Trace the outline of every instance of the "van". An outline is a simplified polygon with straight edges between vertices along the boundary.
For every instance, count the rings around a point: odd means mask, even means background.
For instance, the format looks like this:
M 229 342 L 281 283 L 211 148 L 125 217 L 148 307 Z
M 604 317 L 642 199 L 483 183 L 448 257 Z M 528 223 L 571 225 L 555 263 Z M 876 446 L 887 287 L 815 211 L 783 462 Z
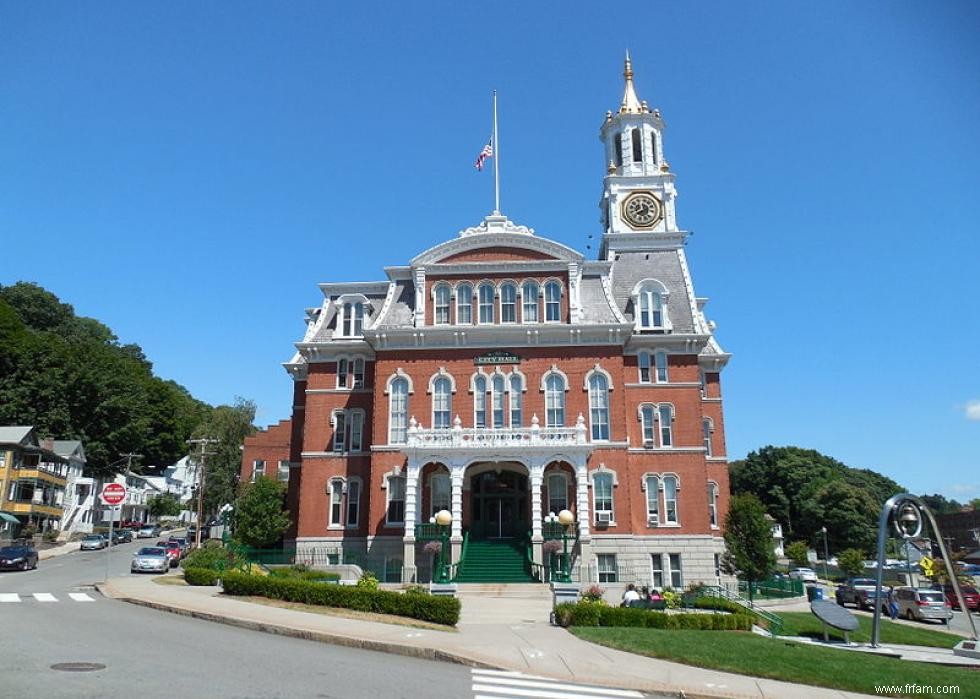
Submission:
M 898 606 L 898 615 L 909 620 L 939 620 L 946 625 L 953 616 L 951 609 L 948 605 L 942 590 L 920 588 L 900 587 L 895 589 L 895 595 Z

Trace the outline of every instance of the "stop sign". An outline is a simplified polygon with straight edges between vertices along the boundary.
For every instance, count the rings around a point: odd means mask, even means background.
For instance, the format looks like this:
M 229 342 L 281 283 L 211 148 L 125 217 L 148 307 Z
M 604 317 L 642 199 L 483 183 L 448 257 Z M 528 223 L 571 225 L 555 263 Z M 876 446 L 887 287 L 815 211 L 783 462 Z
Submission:
M 105 485 L 100 494 L 100 498 L 105 504 L 112 505 L 116 505 L 122 502 L 125 498 L 126 494 L 126 490 L 124 486 L 118 483 L 110 483 Z

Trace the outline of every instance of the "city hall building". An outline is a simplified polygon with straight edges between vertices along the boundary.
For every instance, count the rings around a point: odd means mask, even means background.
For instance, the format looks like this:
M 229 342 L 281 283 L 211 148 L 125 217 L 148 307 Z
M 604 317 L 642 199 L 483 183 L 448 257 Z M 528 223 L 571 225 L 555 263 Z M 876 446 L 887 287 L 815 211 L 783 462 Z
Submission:
M 717 343 L 704 312 L 706 298 L 697 297 L 685 254 L 686 232 L 677 225 L 675 177 L 665 158 L 664 121 L 637 97 L 627 59 L 624 96 L 617 112 L 607 112 L 599 134 L 603 145 L 602 240 L 597 260 L 542 236 L 497 212 L 402 264 L 385 267 L 381 281 L 320 284 L 323 301 L 308 314 L 306 331 L 286 367 L 294 386 L 293 418 L 245 441 L 242 479 L 269 477 L 287 480 L 297 559 L 321 563 L 357 562 L 389 581 L 429 581 L 433 567 L 432 516 L 442 509 L 452 513 L 448 547 L 457 581 L 547 580 L 557 528 L 551 516 L 568 509 L 575 521 L 567 530 L 574 580 L 681 588 L 697 582 L 717 584 L 729 492 L 720 375 L 729 358 Z

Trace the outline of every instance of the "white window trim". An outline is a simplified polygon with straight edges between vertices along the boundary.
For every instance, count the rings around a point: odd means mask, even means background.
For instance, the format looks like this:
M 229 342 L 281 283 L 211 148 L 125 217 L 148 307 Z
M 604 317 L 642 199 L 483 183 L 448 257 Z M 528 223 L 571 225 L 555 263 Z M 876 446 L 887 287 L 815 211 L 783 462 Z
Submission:
M 714 456 L 713 436 L 715 430 L 713 418 L 708 417 L 702 417 L 702 438 L 705 451 L 706 457 L 710 458 Z
M 259 477 L 263 477 L 265 474 L 265 467 L 266 461 L 263 459 L 254 459 L 252 466 L 252 472 L 250 482 L 254 483 Z M 259 463 L 261 463 L 263 468 L 259 472 L 258 465 Z
M 361 514 L 361 501 L 364 488 L 362 478 L 355 476 L 349 478 L 345 492 L 343 515 L 344 519 L 344 529 L 356 529 L 360 526 Z M 357 492 L 358 498 L 354 501 L 357 505 L 357 519 L 355 523 L 351 524 L 349 520 L 349 514 L 351 501 L 350 498 L 350 491 L 351 485 L 357 485 Z
M 633 288 L 631 295 L 633 305 L 635 330 L 639 332 L 646 330 L 670 331 L 672 327 L 668 311 L 668 305 L 670 293 L 663 283 L 656 279 L 648 278 L 638 282 Z M 640 295 L 652 292 L 659 294 L 661 301 L 661 325 L 642 326 L 642 317 Z
M 602 463 L 598 468 L 588 471 L 588 484 L 592 491 L 592 517 L 594 525 L 598 523 L 594 483 L 596 475 L 607 476 L 611 476 L 610 501 L 610 506 L 611 520 L 608 524 L 609 527 L 617 526 L 616 521 L 615 509 L 616 503 L 615 490 L 618 486 L 618 476 L 616 471 L 607 467 Z
M 428 475 L 429 505 L 431 513 L 430 517 L 435 515 L 435 493 L 434 482 L 436 478 L 444 478 L 447 480 L 449 487 L 448 493 L 449 499 L 448 505 L 445 509 L 451 510 L 452 506 L 452 478 L 450 472 L 443 470 L 438 470 Z
M 543 293 L 543 287 L 536 279 L 525 279 L 518 288 L 519 293 L 521 313 L 521 324 L 537 324 L 542 322 L 541 304 L 541 300 Z M 529 321 L 525 313 L 525 304 L 529 305 L 525 296 L 525 284 L 535 284 L 537 292 L 534 296 L 534 304 L 536 319 Z
M 669 356 L 665 350 L 657 350 L 652 353 L 651 371 L 652 369 L 651 378 L 653 383 L 658 384 L 666 384 L 670 383 Z M 660 378 L 660 358 L 663 357 L 663 369 L 664 377 L 662 381 Z
M 403 479 L 405 482 L 405 494 L 402 501 L 407 502 L 407 475 L 399 469 L 394 470 L 383 475 L 383 488 L 386 492 L 385 521 L 385 526 L 403 526 L 405 522 L 404 518 L 408 511 L 403 511 L 403 518 L 399 521 L 394 521 L 389 519 L 391 497 L 390 499 L 391 490 L 389 487 L 389 481 L 393 478 Z M 407 510 L 407 505 L 404 509 Z
M 552 495 L 551 488 L 551 478 L 559 476 L 562 480 L 562 495 L 565 502 L 565 509 L 568 509 L 569 504 L 568 489 L 568 474 L 563 471 L 557 470 L 552 470 L 544 474 L 547 496 L 546 500 L 550 514 L 553 509 L 551 506 Z
M 676 421 L 676 411 L 675 406 L 671 403 L 658 403 L 655 411 L 656 425 L 656 434 L 659 447 L 663 449 L 673 449 L 676 441 L 673 426 Z M 663 438 L 663 428 L 661 416 L 661 411 L 664 407 L 669 408 L 670 416 L 670 424 L 668 428 L 670 431 L 670 444 L 665 445 Z
M 564 285 L 560 279 L 556 278 L 549 278 L 544 280 L 541 285 L 543 300 L 542 309 L 543 313 L 541 321 L 547 324 L 560 324 L 563 322 L 562 317 L 562 301 L 565 297 L 565 292 Z M 547 286 L 552 283 L 557 284 L 559 289 L 558 304 L 558 319 L 552 320 L 547 319 L 548 300 L 547 295 Z
M 616 553 L 602 552 L 596 554 L 596 579 L 600 581 L 600 584 L 615 584 L 619 582 L 618 567 L 618 559 Z M 613 566 L 612 571 L 604 571 L 600 566 L 600 562 L 603 557 L 611 557 Z M 614 579 L 610 581 L 601 581 L 600 577 L 602 574 L 612 572 Z
M 453 319 L 454 323 L 458 325 L 465 324 L 459 320 L 459 311 L 460 305 L 468 306 L 470 319 L 465 325 L 473 325 L 475 321 L 473 310 L 473 303 L 476 287 L 470 282 L 459 282 L 453 288 L 452 297 L 454 301 L 454 310 L 455 316 Z M 468 287 L 470 291 L 467 298 L 463 304 L 460 303 L 459 291 L 461 287 Z
M 475 372 L 471 379 L 471 390 L 470 392 L 473 397 L 472 404 L 472 424 L 474 428 L 479 428 L 477 417 L 477 396 L 481 397 L 483 408 L 483 428 L 486 428 L 492 421 L 492 417 L 488 420 L 487 397 L 491 389 L 490 376 L 482 371 Z M 481 380 L 485 383 L 482 391 L 477 388 L 477 380 Z
M 366 384 L 366 361 L 364 357 L 353 355 L 339 355 L 336 359 L 336 388 L 340 391 L 351 391 L 364 389 Z M 361 361 L 361 386 L 355 386 L 357 373 L 354 369 L 355 363 Z M 341 376 L 347 376 L 347 386 L 341 386 Z M 341 370 L 341 362 L 346 362 L 346 370 L 342 375 Z
M 277 480 L 288 483 L 289 480 L 290 464 L 289 460 L 283 460 L 281 459 L 277 461 Z M 285 464 L 286 466 L 285 471 L 286 475 L 285 479 L 280 478 L 280 475 L 283 471 L 282 465 Z
M 662 526 L 662 510 L 660 501 L 661 484 L 662 482 L 660 473 L 648 472 L 643 474 L 641 481 L 641 491 L 645 493 L 645 506 L 647 514 L 647 527 L 650 528 Z M 650 518 L 650 495 L 648 480 L 653 478 L 657 479 L 657 486 L 653 494 L 653 499 L 657 508 L 656 522 L 651 523 Z
M 441 326 L 452 324 L 452 320 L 454 293 L 453 287 L 447 282 L 443 281 L 434 283 L 431 289 L 431 297 L 433 312 L 432 324 Z M 444 322 L 439 322 L 437 312 L 438 308 L 437 299 L 438 291 L 442 289 L 446 289 L 448 294 L 446 306 L 446 316 L 447 320 Z
M 440 371 L 433 375 L 430 379 L 428 392 L 432 397 L 430 401 L 431 407 L 431 424 L 434 429 L 436 428 L 436 399 L 435 386 L 436 382 L 443 379 L 449 381 L 448 408 L 448 414 L 449 416 L 447 428 L 451 427 L 453 417 L 453 396 L 456 391 L 455 382 L 452 376 L 445 372 L 445 368 L 440 368 Z
M 344 528 L 345 512 L 345 505 L 347 486 L 346 480 L 342 477 L 331 477 L 327 483 L 328 511 L 328 530 L 340 530 Z M 334 521 L 333 513 L 334 505 L 333 498 L 335 484 L 340 486 L 338 508 L 339 506 L 339 521 Z
M 663 495 L 662 501 L 663 509 L 663 514 L 661 526 L 674 527 L 680 527 L 680 500 L 679 496 L 681 488 L 681 481 L 678 475 L 673 472 L 664 472 L 660 478 L 660 488 Z M 673 478 L 675 482 L 675 493 L 677 496 L 674 501 L 674 511 L 675 517 L 673 521 L 668 520 L 668 515 L 666 481 L 669 478 Z
M 654 365 L 653 352 L 646 350 L 641 350 L 637 352 L 637 382 L 644 385 L 652 384 L 654 376 Z M 646 359 L 648 376 L 647 380 L 643 380 L 643 362 L 644 358 Z
M 545 424 L 547 428 L 549 425 L 549 415 L 547 380 L 551 377 L 556 376 L 563 381 L 564 389 L 558 393 L 561 399 L 562 427 L 567 420 L 567 401 L 565 395 L 569 390 L 569 385 L 567 376 L 553 365 L 551 370 L 543 374 L 541 381 L 541 390 L 544 394 L 545 404 Z
M 596 364 L 593 369 L 588 372 L 585 377 L 583 389 L 587 393 L 589 418 L 589 434 L 591 442 L 609 442 L 612 438 L 611 409 L 609 395 L 612 390 L 612 378 L 609 373 Z M 604 408 L 606 419 L 605 423 L 607 434 L 606 438 L 597 438 L 594 433 L 593 412 L 593 392 L 590 385 L 594 376 L 600 376 L 605 379 L 606 385 L 604 400 Z
M 406 444 L 407 442 L 407 430 L 409 429 L 410 413 L 410 397 L 413 393 L 413 387 L 411 379 L 399 368 L 389 379 L 386 387 L 385 394 L 389 396 L 387 408 L 387 419 L 388 427 L 387 444 L 397 444 L 392 441 L 393 425 L 393 395 L 390 391 L 394 381 L 399 378 L 404 378 L 407 382 L 407 392 L 405 398 L 405 402 Z M 403 442 L 397 442 L 398 445 Z
M 336 455 L 358 454 L 364 452 L 364 428 L 366 420 L 365 410 L 360 408 L 335 408 L 331 413 L 330 423 L 334 430 L 334 435 L 331 441 L 331 448 L 329 453 Z M 337 430 L 337 415 L 343 415 L 344 420 L 343 449 L 337 450 L 335 447 Z M 360 417 L 360 443 L 357 450 L 352 448 L 354 431 L 353 430 L 353 419 L 355 415 Z
M 505 377 L 505 391 L 507 395 L 507 425 L 512 428 L 523 425 L 525 414 L 525 404 L 524 395 L 527 383 L 523 374 L 516 369 Z M 515 378 L 520 386 L 516 391 L 520 405 L 520 410 L 521 418 L 520 425 L 514 425 L 513 419 L 514 409 L 514 397 L 515 391 L 512 385 Z
M 718 510 L 718 501 L 720 498 L 720 490 L 717 482 L 710 480 L 707 483 L 707 488 L 709 492 L 708 512 L 709 516 L 709 525 L 711 529 L 715 530 L 719 529 Z M 713 510 L 715 522 L 711 523 L 711 516 Z
M 489 281 L 485 280 L 478 283 L 475 288 L 477 300 L 476 309 L 476 316 L 475 320 L 477 325 L 495 325 L 497 320 L 497 303 L 498 293 L 496 285 Z M 488 322 L 482 320 L 482 315 L 481 311 L 484 305 L 481 293 L 481 289 L 489 287 L 492 291 L 490 303 L 491 315 L 491 320 Z
M 499 299 L 500 323 L 509 325 L 518 323 L 518 312 L 522 307 L 522 301 L 520 292 L 521 286 L 517 281 L 510 279 L 505 279 L 500 281 L 497 288 L 497 295 Z M 504 300 L 504 287 L 509 286 L 514 287 L 514 319 L 510 321 L 505 321 L 503 312 Z
M 372 316 L 372 307 L 367 298 L 361 294 L 344 294 L 336 299 L 334 303 L 337 310 L 336 315 L 337 320 L 334 333 L 336 337 L 355 338 L 363 337 L 363 331 L 369 327 Z M 356 303 L 362 304 L 362 311 L 361 334 L 347 334 L 344 332 L 346 319 L 345 314 L 345 308 L 346 304 L 351 304 L 352 311 Z

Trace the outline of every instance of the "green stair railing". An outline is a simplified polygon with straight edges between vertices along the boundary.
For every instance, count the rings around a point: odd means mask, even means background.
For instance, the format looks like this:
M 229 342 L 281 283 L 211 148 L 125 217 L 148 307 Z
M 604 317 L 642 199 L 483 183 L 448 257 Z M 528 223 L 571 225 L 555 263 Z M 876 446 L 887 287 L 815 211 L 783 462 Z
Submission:
M 463 539 L 460 556 L 459 560 L 449 566 L 450 574 L 450 580 L 456 582 L 460 569 L 466 559 L 467 550 L 469 541 L 469 531 L 463 533 Z
M 547 582 L 546 577 L 546 570 L 543 565 L 535 562 L 533 558 L 533 546 L 531 542 L 530 531 L 526 540 L 525 551 L 527 563 L 531 576 L 539 582 Z
M 733 602 L 744 608 L 749 613 L 765 621 L 771 637 L 779 636 L 782 632 L 783 620 L 779 616 L 768 611 L 754 606 L 751 602 L 721 586 L 705 586 L 698 589 L 695 594 L 696 598 L 707 597 L 720 597 Z

